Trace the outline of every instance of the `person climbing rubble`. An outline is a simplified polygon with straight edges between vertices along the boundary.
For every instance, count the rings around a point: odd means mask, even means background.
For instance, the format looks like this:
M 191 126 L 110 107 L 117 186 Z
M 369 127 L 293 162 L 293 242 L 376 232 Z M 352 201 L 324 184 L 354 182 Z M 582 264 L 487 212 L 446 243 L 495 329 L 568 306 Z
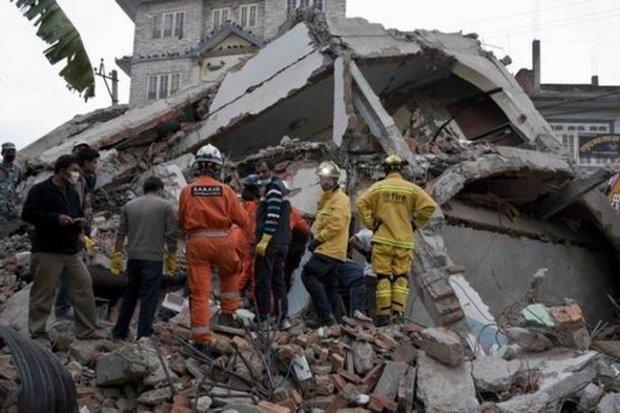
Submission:
M 358 198 L 356 204 L 360 218 L 364 226 L 373 231 L 372 244 L 372 267 L 377 276 L 376 293 L 377 321 L 379 325 L 389 324 L 392 316 L 403 316 L 409 294 L 409 274 L 414 246 L 412 240 L 414 230 L 423 227 L 431 218 L 436 208 L 436 203 L 422 188 L 404 179 L 400 173 L 407 162 L 394 155 L 388 155 L 383 164 L 386 177 L 373 185 Z
M 232 225 L 237 225 L 249 240 L 251 236 L 249 220 L 233 189 L 219 180 L 224 162 L 219 149 L 210 144 L 200 148 L 196 154 L 194 164 L 198 178 L 183 188 L 180 195 L 179 216 L 179 225 L 185 232 L 187 237 L 186 256 L 188 263 L 188 281 L 190 296 L 190 323 L 194 345 L 201 350 L 209 350 L 213 337 L 210 325 L 211 319 L 210 301 L 213 270 L 217 268 L 219 277 L 221 313 L 217 324 L 224 325 L 236 325 L 234 313 L 239 307 L 240 299 L 237 276 L 241 265 L 231 234 Z
M 254 302 L 255 284 L 254 269 L 255 255 L 251 245 L 253 245 L 253 239 L 247 239 L 239 227 L 235 227 L 235 231 L 236 243 L 243 253 L 242 259 L 242 263 L 238 281 L 240 293 L 250 302 Z M 256 229 L 256 214 L 258 207 L 260 180 L 257 174 L 250 174 L 243 179 L 243 185 L 241 193 L 241 203 L 247 215 L 250 224 L 251 234 L 254 234 Z
M 112 333 L 113 339 L 127 339 L 131 321 L 139 298 L 140 300 L 140 311 L 138 325 L 137 338 L 148 337 L 153 334 L 153 322 L 158 303 L 164 268 L 167 275 L 172 275 L 177 267 L 177 236 L 178 231 L 177 214 L 175 207 L 163 198 L 164 184 L 159 178 L 152 176 L 145 180 L 143 187 L 144 195 L 128 203 L 123 207 L 110 271 L 114 275 L 120 275 L 122 267 L 124 242 L 128 238 L 127 282 L 118 318 Z
M 0 236 L 4 236 L 9 234 L 20 226 L 16 222 L 19 216 L 18 209 L 18 199 L 16 193 L 17 186 L 22 182 L 22 173 L 19 167 L 14 163 L 16 156 L 16 148 L 14 144 L 10 142 L 2 143 L 1 156 L 2 154 L 2 162 L 0 165 Z
M 338 279 L 337 272 L 341 264 L 347 261 L 348 231 L 351 218 L 349 198 L 340 188 L 339 181 L 341 170 L 334 162 L 328 161 L 320 164 L 317 173 L 323 193 L 318 203 L 316 219 L 312 229 L 313 237 L 308 246 L 313 253 L 308 262 L 303 266 L 302 280 L 311 298 L 320 325 L 335 325 L 339 316 Z
M 290 204 L 287 198 L 288 191 L 282 181 L 273 172 L 274 166 L 269 160 L 262 160 L 256 166 L 256 170 L 261 180 L 264 194 L 259 204 L 256 217 L 256 264 L 255 268 L 256 284 L 255 294 L 260 320 L 268 320 L 269 316 L 274 316 L 279 328 L 286 329 L 290 324 L 288 320 L 288 301 L 284 276 L 284 266 L 290 243 Z

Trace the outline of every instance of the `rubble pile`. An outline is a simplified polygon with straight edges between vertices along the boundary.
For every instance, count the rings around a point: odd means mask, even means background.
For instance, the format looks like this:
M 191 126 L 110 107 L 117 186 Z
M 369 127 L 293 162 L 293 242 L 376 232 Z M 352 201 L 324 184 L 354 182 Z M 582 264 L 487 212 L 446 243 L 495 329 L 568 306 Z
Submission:
M 190 346 L 190 331 L 182 317 L 155 324 L 155 336 L 134 341 L 76 341 L 67 321 L 58 322 L 50 329 L 48 345 L 63 363 L 76 385 L 80 412 L 190 412 L 225 411 L 279 413 L 303 411 L 357 413 L 369 412 L 456 411 L 514 412 L 579 411 L 615 412 L 620 398 L 620 365 L 612 349 L 609 353 L 559 346 L 549 339 L 550 346 L 538 347 L 526 335 L 542 334 L 533 326 L 502 329 L 509 338 L 510 352 L 501 348 L 493 355 L 475 355 L 454 331 L 445 327 L 429 328 L 405 320 L 380 329 L 364 316 L 344 317 L 341 324 L 312 329 L 305 322 L 309 317 L 295 319 L 289 331 L 273 330 L 269 325 L 250 322 L 244 328 L 217 327 L 213 350 L 203 353 Z M 18 372 L 9 354 L 0 356 L 0 399 L 6 408 L 16 401 Z M 567 313 L 578 315 L 578 307 L 549 308 L 551 315 L 563 314 L 560 319 L 553 318 L 546 334 L 565 332 L 568 324 L 581 323 L 583 319 L 567 321 Z M 598 336 L 610 338 L 619 331 L 616 325 Z M 244 317 L 252 314 L 244 310 Z

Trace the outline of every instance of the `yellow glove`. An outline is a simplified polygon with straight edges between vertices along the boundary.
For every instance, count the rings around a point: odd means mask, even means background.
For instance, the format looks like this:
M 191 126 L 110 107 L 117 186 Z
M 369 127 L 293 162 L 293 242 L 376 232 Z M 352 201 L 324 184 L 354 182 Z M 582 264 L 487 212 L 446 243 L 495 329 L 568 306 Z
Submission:
M 110 268 L 110 273 L 115 276 L 121 275 L 120 274 L 122 270 L 123 253 L 119 251 L 112 253 L 111 265 Z
M 176 270 L 178 266 L 178 262 L 177 255 L 176 253 L 170 253 L 166 256 L 165 263 L 165 274 L 169 276 L 173 275 Z
M 256 246 L 256 252 L 258 256 L 264 257 L 268 246 L 271 239 L 272 239 L 272 235 L 267 234 L 263 234 L 261 239 L 259 243 Z
M 84 248 L 87 250 L 89 250 L 95 246 L 96 244 L 90 237 L 86 236 L 84 236 Z

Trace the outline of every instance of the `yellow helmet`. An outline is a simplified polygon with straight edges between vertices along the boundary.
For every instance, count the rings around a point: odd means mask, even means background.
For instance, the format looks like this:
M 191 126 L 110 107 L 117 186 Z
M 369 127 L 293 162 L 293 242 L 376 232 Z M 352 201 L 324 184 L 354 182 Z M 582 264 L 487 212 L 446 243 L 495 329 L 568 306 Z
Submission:
M 389 165 L 395 166 L 402 165 L 403 161 L 402 160 L 399 156 L 393 154 L 388 156 L 385 158 L 384 163 L 386 166 Z
M 317 169 L 317 175 L 321 177 L 340 178 L 341 171 L 337 164 L 331 161 L 323 161 Z

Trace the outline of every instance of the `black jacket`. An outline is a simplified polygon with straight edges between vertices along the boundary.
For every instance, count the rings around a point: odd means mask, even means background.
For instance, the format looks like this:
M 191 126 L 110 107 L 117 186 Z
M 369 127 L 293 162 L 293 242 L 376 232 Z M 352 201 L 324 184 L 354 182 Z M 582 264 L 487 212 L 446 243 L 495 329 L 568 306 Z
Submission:
M 73 186 L 67 185 L 64 190 L 54 185 L 51 177 L 49 179 L 33 186 L 29 192 L 22 211 L 22 219 L 36 227 L 32 239 L 32 252 L 43 252 L 73 254 L 77 253 L 81 250 L 80 235 L 82 229 L 77 225 L 60 226 L 58 217 L 63 214 L 73 218 L 84 217 L 84 212 L 78 195 Z

